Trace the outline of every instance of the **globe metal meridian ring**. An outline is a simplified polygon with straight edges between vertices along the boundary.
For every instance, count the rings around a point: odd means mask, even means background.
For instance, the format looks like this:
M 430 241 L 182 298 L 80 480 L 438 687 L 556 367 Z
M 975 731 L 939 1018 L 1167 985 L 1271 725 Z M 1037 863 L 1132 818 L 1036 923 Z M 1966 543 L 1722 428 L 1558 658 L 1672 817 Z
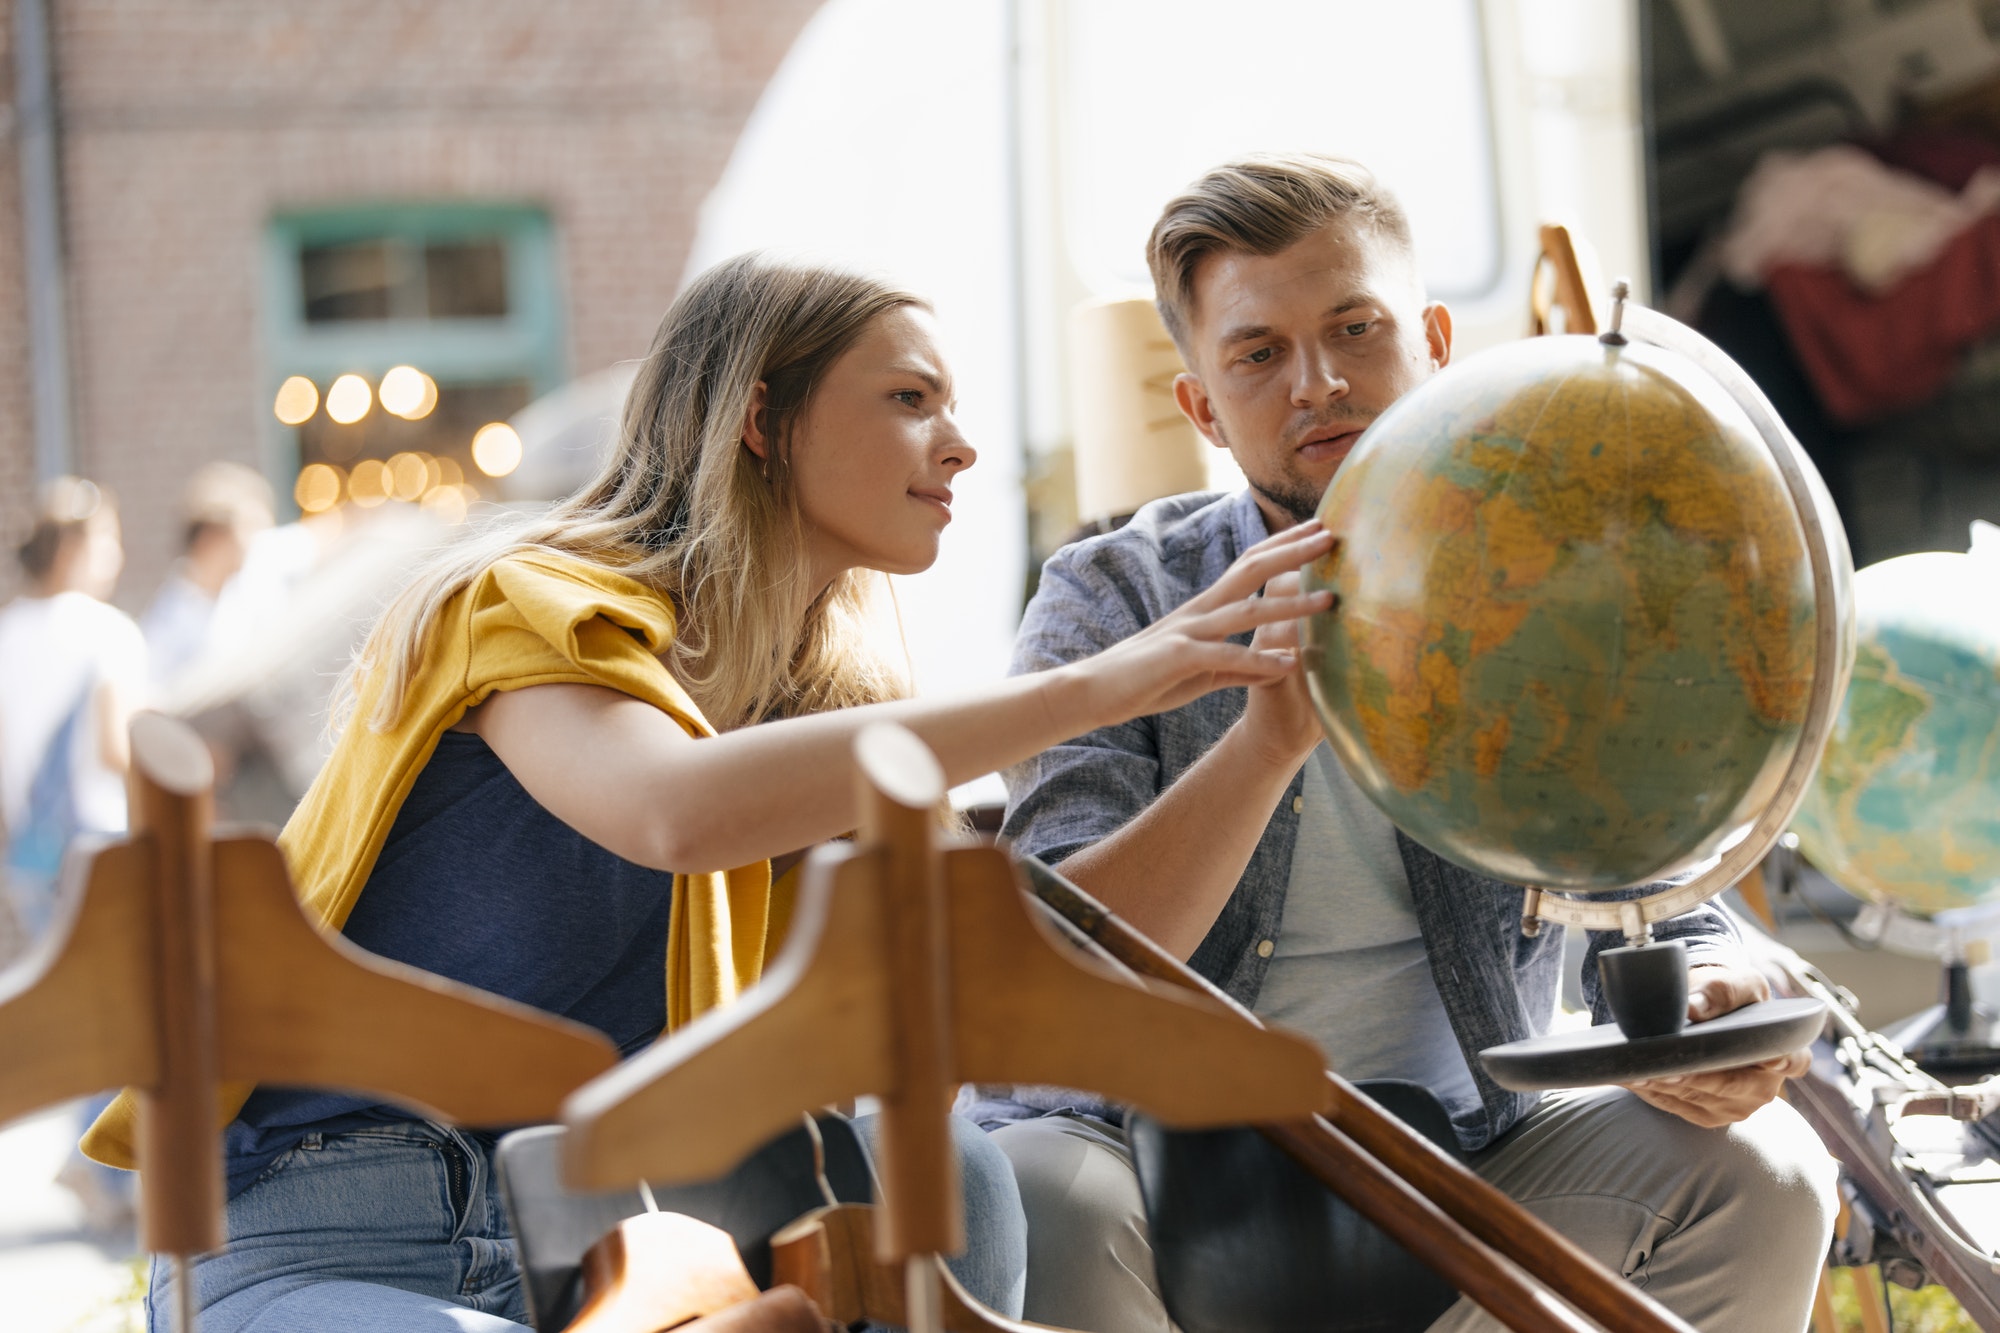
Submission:
M 1640 897 L 1610 900 L 1528 887 L 1522 913 L 1522 932 L 1533 936 L 1545 920 L 1592 930 L 1620 930 L 1634 945 L 1651 939 L 1651 923 L 1687 912 L 1733 885 L 1761 861 L 1788 826 L 1801 803 L 1844 698 L 1855 655 L 1856 630 L 1852 594 L 1852 557 L 1829 492 L 1802 448 L 1752 379 L 1722 350 L 1699 333 L 1669 316 L 1627 301 L 1623 282 L 1616 285 L 1611 329 L 1600 340 L 1612 345 L 1638 340 L 1678 354 L 1712 377 L 1745 411 L 1781 473 L 1801 527 L 1814 581 L 1814 654 L 1811 685 L 1798 743 L 1773 799 L 1745 833 L 1712 864 L 1685 881 Z

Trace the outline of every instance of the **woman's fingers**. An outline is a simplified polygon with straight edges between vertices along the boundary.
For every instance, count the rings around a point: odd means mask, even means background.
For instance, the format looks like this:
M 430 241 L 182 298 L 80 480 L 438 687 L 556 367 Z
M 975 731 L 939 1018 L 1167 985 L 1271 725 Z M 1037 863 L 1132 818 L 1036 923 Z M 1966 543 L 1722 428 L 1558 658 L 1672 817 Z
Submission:
M 1298 655 L 1288 648 L 1247 646 L 1221 641 L 1190 639 L 1180 642 L 1176 651 L 1178 671 L 1158 685 L 1163 693 L 1184 701 L 1221 688 L 1262 684 L 1285 677 L 1296 669 Z
M 1234 649 L 1236 656 L 1208 661 L 1201 669 L 1192 671 L 1157 695 L 1149 711 L 1168 711 L 1218 689 L 1267 687 L 1281 681 L 1295 669 L 1295 662 L 1291 654 L 1280 651 L 1255 651 L 1223 645 Z
M 1290 529 L 1252 547 L 1236 560 L 1215 584 L 1187 604 L 1190 609 L 1204 610 L 1254 594 L 1277 575 L 1300 569 L 1305 563 L 1334 549 L 1338 540 L 1314 522 Z
M 1324 555 L 1338 547 L 1338 538 L 1314 524 L 1291 530 L 1296 535 L 1265 548 L 1254 548 L 1236 561 L 1215 586 L 1218 591 L 1227 589 L 1227 595 L 1234 597 L 1252 595 L 1280 574 L 1299 570 L 1309 561 Z
M 1335 540 L 1314 521 L 1271 536 L 1247 550 L 1213 586 L 1107 653 L 1126 666 L 1104 665 L 1121 684 L 1112 688 L 1133 707 L 1148 712 L 1165 711 L 1216 689 L 1268 684 L 1296 671 L 1295 635 L 1265 633 L 1249 646 L 1229 642 L 1231 637 L 1328 611 L 1338 601 L 1330 591 L 1300 592 L 1298 570 L 1308 561 L 1334 548 Z
M 1194 637 L 1220 639 L 1278 621 L 1294 620 L 1336 609 L 1338 598 L 1330 589 L 1281 597 L 1270 596 L 1245 598 L 1202 613 L 1190 619 L 1186 626 L 1187 632 Z
M 1260 648 L 1238 650 L 1246 654 L 1240 660 L 1239 674 L 1244 678 L 1236 683 L 1246 684 L 1279 678 L 1292 672 L 1297 666 L 1297 656 L 1294 651 L 1283 648 Z
M 1325 530 L 1319 519 L 1313 518 L 1271 534 L 1246 549 L 1242 556 L 1249 556 L 1278 548 L 1292 541 L 1312 536 Z

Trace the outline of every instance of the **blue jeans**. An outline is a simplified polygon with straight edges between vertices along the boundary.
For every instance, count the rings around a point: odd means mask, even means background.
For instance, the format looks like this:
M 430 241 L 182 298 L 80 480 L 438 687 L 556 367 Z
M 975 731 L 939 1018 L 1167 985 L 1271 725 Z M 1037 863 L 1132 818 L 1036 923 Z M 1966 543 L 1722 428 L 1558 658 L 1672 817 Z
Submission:
M 55 874 L 13 865 L 0 867 L 0 887 L 4 892 L 26 944 L 37 943 L 52 925 L 58 895 L 58 882 Z
M 202 1333 L 517 1333 L 529 1320 L 509 1228 L 494 1178 L 491 1154 L 478 1139 L 433 1123 L 410 1121 L 308 1140 L 278 1160 L 228 1205 L 228 1249 L 197 1259 L 193 1271 Z M 969 1248 L 948 1266 L 973 1295 L 1005 1315 L 1019 1317 L 1026 1281 L 1026 1225 L 1010 1166 L 997 1148 L 970 1122 L 953 1119 L 964 1187 Z M 170 1333 L 173 1317 L 172 1266 L 153 1260 L 148 1333 Z M 858 1122 L 864 1141 L 872 1139 L 872 1123 Z

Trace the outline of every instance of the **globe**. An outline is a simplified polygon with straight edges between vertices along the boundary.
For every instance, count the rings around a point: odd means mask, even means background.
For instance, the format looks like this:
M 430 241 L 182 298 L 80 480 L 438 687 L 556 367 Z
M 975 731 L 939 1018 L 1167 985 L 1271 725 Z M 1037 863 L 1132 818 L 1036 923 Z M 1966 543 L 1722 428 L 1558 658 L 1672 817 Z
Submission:
M 1793 824 L 1802 849 L 1814 864 L 1849 892 L 1895 905 L 1920 916 L 1981 903 L 2000 895 L 2000 560 L 1955 553 L 1922 553 L 1889 559 L 1858 572 L 1854 582 L 1859 640 L 1853 673 L 1831 736 Z
M 1776 794 L 1801 739 L 1814 671 L 1814 587 L 1806 539 L 1782 473 L 1742 406 L 1693 360 L 1657 346 L 1570 336 L 1529 339 L 1483 352 L 1437 374 L 1379 416 L 1336 475 L 1318 511 L 1341 545 L 1306 571 L 1305 585 L 1337 593 L 1336 609 L 1301 623 L 1301 646 L 1311 692 L 1332 747 L 1362 790 L 1407 834 L 1449 860 L 1500 881 L 1588 895 L 1688 871 L 1745 836 Z

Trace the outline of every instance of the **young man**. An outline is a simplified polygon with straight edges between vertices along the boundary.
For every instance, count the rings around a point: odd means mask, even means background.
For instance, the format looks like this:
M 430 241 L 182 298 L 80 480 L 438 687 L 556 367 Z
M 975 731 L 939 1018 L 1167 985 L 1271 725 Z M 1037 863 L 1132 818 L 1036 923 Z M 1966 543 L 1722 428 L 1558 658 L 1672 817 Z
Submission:
M 1595 1089 L 1539 1098 L 1508 1093 L 1487 1080 L 1472 1056 L 1481 1048 L 1545 1031 L 1557 1007 L 1562 932 L 1524 941 L 1518 930 L 1519 890 L 1481 879 L 1409 841 L 1357 790 L 1325 743 L 1297 676 L 1091 733 L 1010 770 L 1006 832 L 1020 851 L 1041 856 L 1263 1016 L 1311 1034 L 1347 1077 L 1414 1079 L 1437 1093 L 1475 1170 L 1700 1328 L 1768 1333 L 1803 1328 L 1833 1218 L 1833 1165 L 1805 1123 L 1775 1096 L 1807 1057 L 1629 1089 Z M 1180 496 L 1148 505 L 1121 531 L 1067 547 L 1051 558 L 1021 628 L 1012 669 L 1025 672 L 1080 658 L 1133 633 L 1207 586 L 1244 547 L 1311 514 L 1360 431 L 1450 358 L 1450 312 L 1425 296 L 1401 206 L 1362 167 L 1334 158 L 1300 155 L 1249 159 L 1215 169 L 1167 206 L 1148 243 L 1159 308 L 1188 368 L 1174 384 L 1180 408 L 1210 442 L 1231 452 L 1251 485 L 1241 494 Z M 1027 1319 L 1101 1333 L 1166 1329 L 1123 1133 L 1071 1095 L 1022 1088 L 978 1112 L 1015 1164 L 1031 1226 Z M 1763 979 L 1740 960 L 1728 918 L 1706 906 L 1657 931 L 1689 945 L 1691 1016 L 1714 1016 L 1769 994 Z M 1437 1329 L 1498 1327 L 1463 1300 Z M 1585 964 L 1585 992 L 1599 1009 L 1594 966 Z

